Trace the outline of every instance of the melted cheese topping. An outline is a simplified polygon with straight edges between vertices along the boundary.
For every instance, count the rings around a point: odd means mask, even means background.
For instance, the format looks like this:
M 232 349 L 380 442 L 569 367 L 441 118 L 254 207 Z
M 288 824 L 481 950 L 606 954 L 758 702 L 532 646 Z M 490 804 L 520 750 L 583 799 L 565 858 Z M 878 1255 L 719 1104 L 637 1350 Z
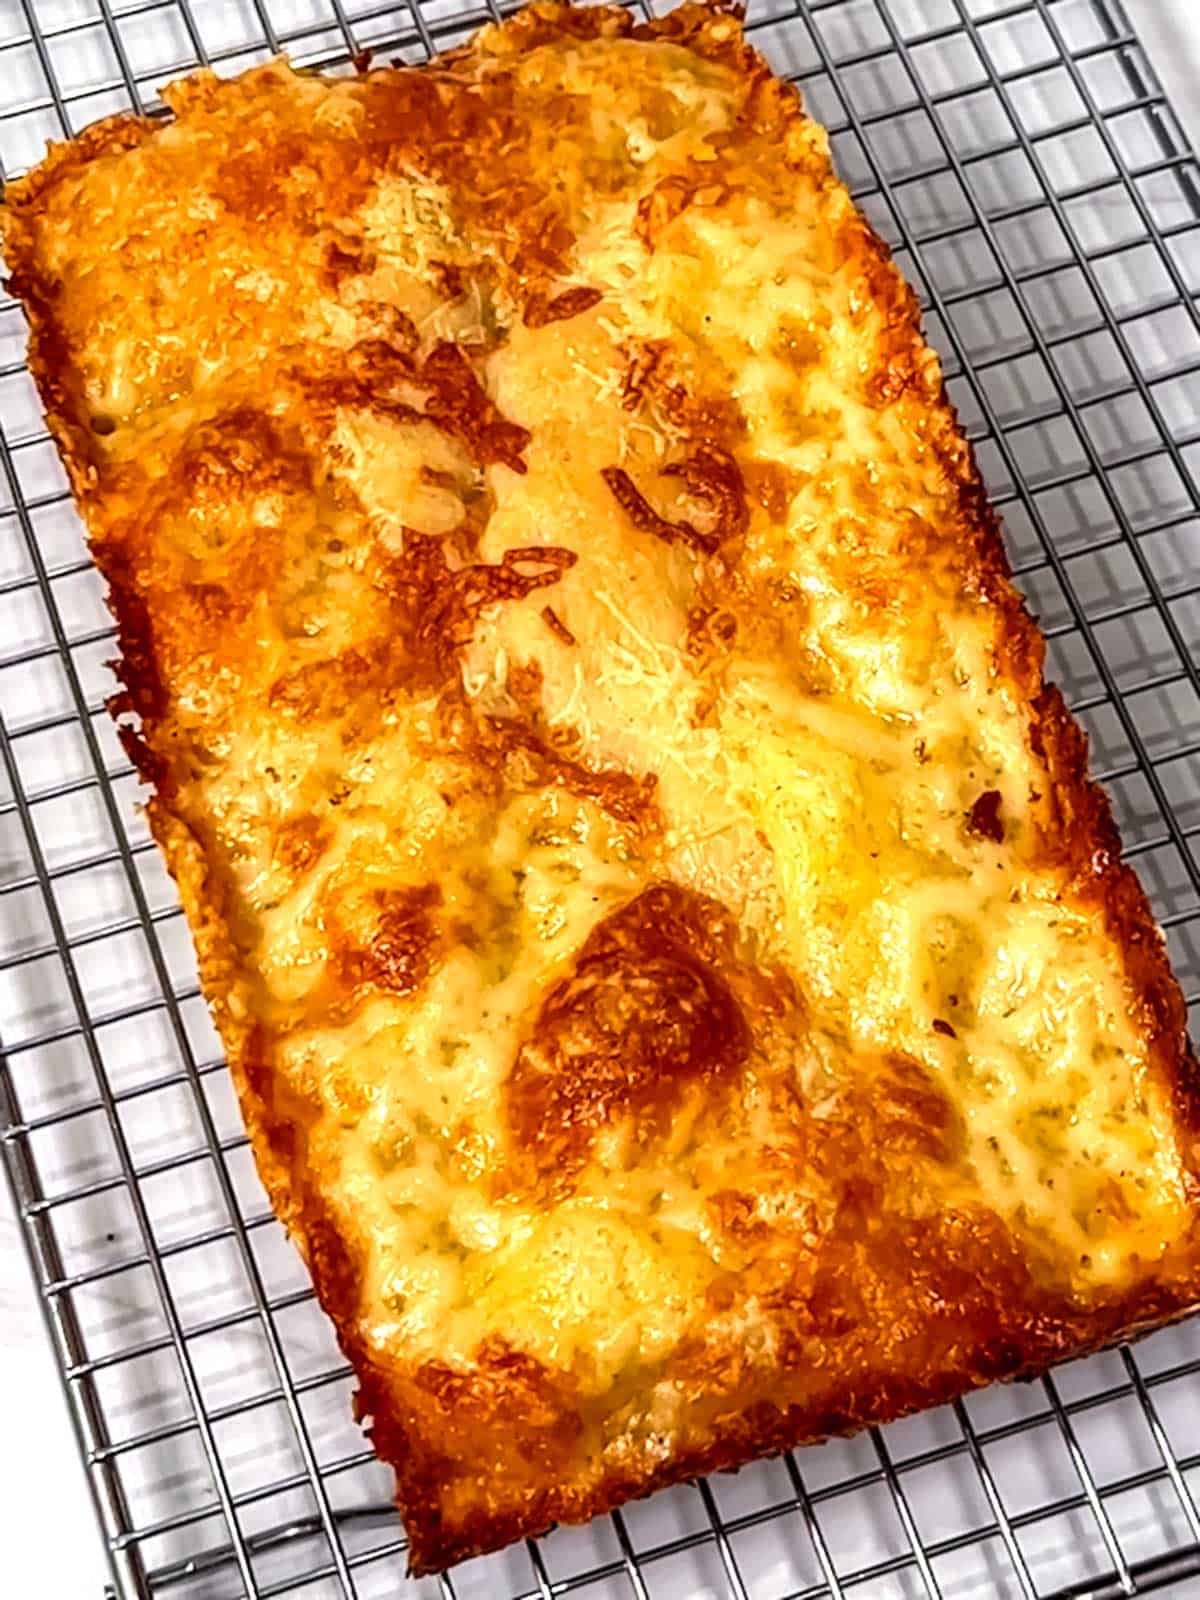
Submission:
M 823 134 L 715 59 L 665 43 L 565 37 L 511 58 L 502 29 L 437 79 L 387 71 L 337 85 L 271 68 L 175 89 L 176 124 L 58 176 L 31 224 L 77 375 L 91 466 L 77 470 L 100 560 L 117 586 L 132 695 L 166 815 L 190 829 L 220 890 L 229 958 L 205 971 L 236 1066 L 265 1053 L 277 1108 L 305 1132 L 291 1200 L 315 1188 L 355 1264 L 357 1336 L 383 1360 L 470 1364 L 500 1341 L 596 1394 L 704 1339 L 730 1338 L 766 1362 L 827 1262 L 849 1257 L 848 1175 L 871 1180 L 879 1218 L 985 1217 L 1006 1229 L 1040 1291 L 1080 1302 L 1122 1289 L 1161 1258 L 1187 1225 L 1184 1158 L 1124 955 L 1065 856 L 1003 582 L 980 578 L 977 514 L 964 496 L 961 446 L 899 285 L 828 169 Z M 493 117 L 494 190 L 473 186 L 477 118 Z

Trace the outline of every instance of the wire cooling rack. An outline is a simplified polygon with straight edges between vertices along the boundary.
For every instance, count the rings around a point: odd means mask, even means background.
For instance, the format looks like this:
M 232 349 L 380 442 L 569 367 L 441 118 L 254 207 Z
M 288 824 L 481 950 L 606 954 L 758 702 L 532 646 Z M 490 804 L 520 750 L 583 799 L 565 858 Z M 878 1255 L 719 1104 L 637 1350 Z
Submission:
M 879 1431 L 659 1495 L 619 1514 L 416 1584 L 403 1579 L 403 1532 L 388 1502 L 389 1481 L 350 1420 L 350 1377 L 258 1183 L 197 983 L 186 927 L 136 808 L 136 786 L 103 711 L 113 633 L 23 361 L 23 322 L 10 300 L 0 304 L 0 1143 L 122 1599 L 297 1595 L 365 1600 L 618 1600 L 964 1600 L 1200 1593 L 1200 1322 Z M 839 165 L 924 299 L 928 325 L 1007 528 L 1013 563 L 1050 640 L 1051 666 L 1084 723 L 1195 1014 L 1200 984 L 1200 171 L 1116 0 L 751 0 L 750 35 L 832 131 Z M 158 84 L 201 60 L 231 72 L 282 48 L 307 64 L 342 62 L 363 48 L 416 61 L 458 40 L 491 13 L 453 0 L 412 0 L 408 7 L 327 0 L 0 0 L 0 158 L 9 176 L 38 158 L 45 143 L 121 107 L 153 108 Z

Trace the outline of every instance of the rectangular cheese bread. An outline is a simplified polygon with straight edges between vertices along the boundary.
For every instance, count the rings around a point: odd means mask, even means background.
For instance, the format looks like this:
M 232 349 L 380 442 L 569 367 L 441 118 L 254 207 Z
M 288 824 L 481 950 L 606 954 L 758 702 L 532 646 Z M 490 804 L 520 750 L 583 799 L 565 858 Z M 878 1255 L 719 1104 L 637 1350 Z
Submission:
M 360 1410 L 396 1480 L 418 1573 L 600 1511 L 658 1486 L 932 1404 L 1181 1315 L 1200 1301 L 1200 1097 L 1180 993 L 1061 694 L 1042 680 L 1043 642 L 1010 582 L 999 531 L 908 288 L 831 168 L 826 138 L 720 8 L 688 5 L 649 25 L 618 9 L 539 4 L 430 65 L 322 79 L 273 62 L 225 82 L 204 71 L 168 89 L 169 119 L 113 118 L 56 149 L 5 196 L 3 248 L 32 329 L 31 363 L 120 628 L 122 736 L 151 791 L 148 815 L 181 893 L 260 1169 L 360 1381 Z

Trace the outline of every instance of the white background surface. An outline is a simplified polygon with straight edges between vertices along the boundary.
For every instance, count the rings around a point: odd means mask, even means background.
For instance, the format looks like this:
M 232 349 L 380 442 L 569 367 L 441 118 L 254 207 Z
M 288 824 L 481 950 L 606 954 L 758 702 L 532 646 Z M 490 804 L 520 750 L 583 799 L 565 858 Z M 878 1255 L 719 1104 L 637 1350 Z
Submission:
M 1200 147 L 1200 0 L 1124 0 L 1126 12 L 1139 32 L 1170 98 L 1186 126 L 1194 147 Z
M 0 1184 L 0 1549 L 3 1553 L 3 1591 L 18 1600 L 101 1600 L 106 1569 L 66 1409 L 21 1249 L 6 1190 Z M 1126 6 L 1193 141 L 1200 146 L 1200 0 L 1125 0 Z

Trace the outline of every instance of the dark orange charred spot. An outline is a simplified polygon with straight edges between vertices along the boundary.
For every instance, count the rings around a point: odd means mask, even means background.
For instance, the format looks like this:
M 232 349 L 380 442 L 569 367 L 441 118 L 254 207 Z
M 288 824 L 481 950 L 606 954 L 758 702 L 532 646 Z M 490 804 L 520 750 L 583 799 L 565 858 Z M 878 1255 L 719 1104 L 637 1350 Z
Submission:
M 744 536 L 749 520 L 745 483 L 736 459 L 725 449 L 706 442 L 684 460 L 664 467 L 664 475 L 680 478 L 691 492 L 707 505 L 714 519 L 709 537 L 720 545 Z
M 322 720 L 346 714 L 371 678 L 372 664 L 361 651 L 348 650 L 328 659 L 309 663 L 277 679 L 269 690 L 269 701 L 272 706 L 298 718 Z
M 529 1478 L 540 1483 L 555 1481 L 570 1472 L 584 1427 L 579 1396 L 568 1373 L 554 1370 L 495 1336 L 484 1339 L 467 1371 L 439 1362 L 425 1362 L 403 1379 L 406 1415 L 421 1417 L 424 1436 L 441 1446 L 434 1465 L 440 1483 L 452 1484 L 465 1475 L 465 1462 L 471 1470 L 508 1483 Z
M 634 231 L 648 251 L 654 251 L 664 230 L 690 206 L 707 207 L 718 206 L 728 199 L 730 191 L 726 184 L 714 181 L 704 169 L 704 164 L 692 162 L 687 173 L 672 174 L 658 182 L 650 192 L 639 201 Z
M 602 470 L 604 480 L 619 505 L 633 526 L 640 532 L 648 533 L 668 544 L 682 542 L 708 552 L 715 550 L 715 541 L 687 521 L 673 522 L 663 517 L 652 507 L 623 468 L 610 467 Z
M 402 422 L 429 421 L 459 441 L 477 465 L 502 463 L 521 475 L 527 470 L 521 454 L 532 437 L 526 429 L 505 418 L 485 390 L 467 354 L 457 345 L 443 340 L 421 361 L 415 354 L 417 339 L 415 327 L 405 314 L 397 313 L 381 318 L 386 336 L 359 341 L 347 354 L 343 370 L 305 380 L 305 389 L 317 409 L 329 414 L 342 405 L 360 408 Z M 424 408 L 413 402 L 424 392 Z
M 431 884 L 376 891 L 374 898 L 376 913 L 375 927 L 369 941 L 359 946 L 343 935 L 334 937 L 338 974 L 351 989 L 374 988 L 398 995 L 413 993 L 424 982 L 432 968 L 438 935 L 433 913 L 442 900 L 438 885 Z
M 540 291 L 533 294 L 526 305 L 523 319 L 526 326 L 537 329 L 558 321 L 570 319 L 587 311 L 600 302 L 603 297 L 599 289 L 588 286 L 576 286 L 550 299 Z
M 507 672 L 506 689 L 509 696 L 525 715 L 533 719 L 539 717 L 541 712 L 544 675 L 540 665 L 536 660 L 511 662 Z
M 781 523 L 786 516 L 792 500 L 802 481 L 797 473 L 777 461 L 761 459 L 746 463 L 744 475 L 749 496 L 763 508 L 772 522 Z
M 370 271 L 373 265 L 373 253 L 369 252 L 361 240 L 344 240 L 336 239 L 327 246 L 322 268 L 330 287 L 336 289 L 347 279 Z
M 284 524 L 291 505 L 312 496 L 313 467 L 298 436 L 250 405 L 238 405 L 189 429 L 168 470 L 150 483 L 141 464 L 129 461 L 113 470 L 113 493 L 138 506 L 137 513 L 115 524 L 105 554 L 105 571 L 118 624 L 122 658 L 117 670 L 126 688 L 117 711 L 135 710 L 146 723 L 165 714 L 177 686 L 179 669 L 189 657 L 237 658 L 240 627 L 263 593 L 269 593 L 280 566 Z M 250 513 L 261 500 L 279 511 L 268 525 Z
M 462 266 L 442 259 L 431 263 L 432 269 L 441 292 L 448 301 L 456 302 L 466 294 L 466 279 Z
M 864 1121 L 881 1150 L 893 1155 L 900 1153 L 948 1162 L 957 1158 L 965 1145 L 965 1131 L 958 1110 L 923 1066 L 910 1057 L 894 1054 L 886 1058 L 871 1087 L 872 1107 L 864 1113 Z
M 456 654 L 470 639 L 479 614 L 492 604 L 521 599 L 540 588 L 555 584 L 578 560 L 575 552 L 560 546 L 533 546 L 506 551 L 499 564 L 476 563 L 452 569 L 448 561 L 445 544 L 439 539 L 406 530 L 404 551 L 386 573 L 386 584 L 396 616 L 395 647 L 406 655 L 404 674 L 413 687 L 431 687 L 443 682 L 453 670 Z
M 548 741 L 532 724 L 514 717 L 488 717 L 481 730 L 480 753 L 504 764 L 509 783 L 533 788 L 557 784 L 572 793 L 595 801 L 613 817 L 642 837 L 650 837 L 663 826 L 655 798 L 657 775 L 651 772 L 640 776 L 619 767 L 590 767 L 574 759 Z
M 298 438 L 292 438 L 274 419 L 247 403 L 229 409 L 190 430 L 184 448 L 172 464 L 170 473 L 161 486 L 174 506 L 185 505 L 190 513 L 208 513 L 215 498 L 223 501 L 232 491 L 242 495 L 250 488 L 260 492 L 275 490 L 306 494 L 312 490 L 313 466 Z M 249 519 L 239 519 L 228 528 L 244 536 L 255 527 Z M 213 532 L 206 519 L 205 534 Z
M 752 1042 L 746 1018 L 721 969 L 733 960 L 735 925 L 721 904 L 669 883 L 649 888 L 603 920 L 582 946 L 571 975 L 555 985 L 544 1001 L 529 1041 L 520 1049 L 506 1086 L 506 1110 L 515 1152 L 534 1166 L 533 1182 L 559 1190 L 570 1185 L 587 1159 L 592 1141 L 601 1128 L 632 1119 L 639 1144 L 663 1136 L 690 1085 L 711 1085 L 740 1071 Z
M 684 460 L 664 467 L 663 476 L 679 478 L 708 509 L 710 526 L 702 529 L 689 520 L 671 521 L 658 514 L 622 467 L 603 468 L 603 479 L 636 530 L 650 534 L 668 544 L 683 543 L 710 555 L 724 544 L 739 539 L 747 529 L 749 515 L 745 485 L 736 460 L 727 450 L 705 443 Z
M 621 394 L 623 407 L 628 410 L 635 410 L 640 402 L 644 391 L 651 383 L 669 348 L 667 341 L 643 341 L 635 346 L 629 360 L 622 382 Z
M 994 843 L 1002 843 L 1005 837 L 1004 826 L 1000 816 L 1002 797 L 998 790 L 984 791 L 976 800 L 967 814 L 967 826 L 969 831 Z
M 577 642 L 574 635 L 551 605 L 547 605 L 541 608 L 541 616 L 550 630 L 561 643 L 568 646 L 574 646 Z
M 804 376 L 822 360 L 825 342 L 820 333 L 791 319 L 783 318 L 780 325 L 780 335 L 774 346 L 775 353 L 799 376 Z
M 318 860 L 330 841 L 331 831 L 319 818 L 311 813 L 288 820 L 278 829 L 275 842 L 275 858 L 291 874 L 298 876 L 304 873 Z
M 526 429 L 505 419 L 483 388 L 467 357 L 457 345 L 444 341 L 437 345 L 422 364 L 420 378 L 431 390 L 426 403 L 426 416 L 462 442 L 475 460 L 482 464 L 502 463 L 521 475 L 527 470 L 520 453 L 529 445 L 531 435 Z

